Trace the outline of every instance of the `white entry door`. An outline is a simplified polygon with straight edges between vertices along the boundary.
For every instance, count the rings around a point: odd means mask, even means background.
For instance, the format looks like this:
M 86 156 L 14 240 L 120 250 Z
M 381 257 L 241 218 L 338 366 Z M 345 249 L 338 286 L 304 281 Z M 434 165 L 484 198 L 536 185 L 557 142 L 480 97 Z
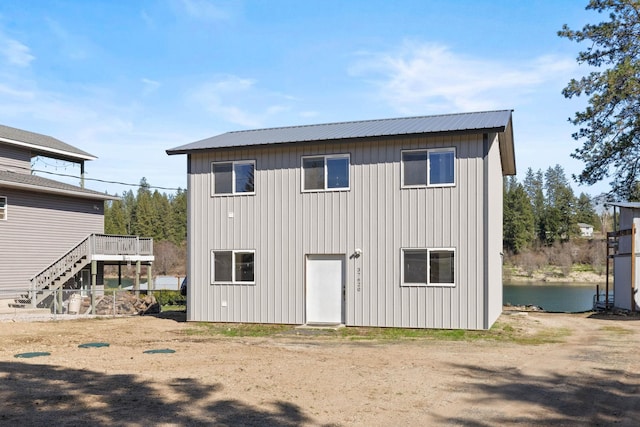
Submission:
M 343 323 L 343 297 L 344 275 L 344 255 L 307 255 L 306 271 L 306 323 L 340 324 Z

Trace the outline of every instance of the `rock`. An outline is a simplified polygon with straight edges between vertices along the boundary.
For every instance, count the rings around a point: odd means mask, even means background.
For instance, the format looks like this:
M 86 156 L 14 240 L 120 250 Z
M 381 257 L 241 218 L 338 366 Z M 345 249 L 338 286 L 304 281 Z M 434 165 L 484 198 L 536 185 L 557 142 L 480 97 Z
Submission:
M 160 313 L 161 309 L 154 296 L 150 295 L 142 295 L 138 297 L 132 292 L 124 291 L 120 291 L 115 293 L 106 292 L 104 296 L 96 298 L 94 315 L 109 315 L 155 314 Z M 90 314 L 91 297 L 84 297 L 82 301 L 81 313 Z

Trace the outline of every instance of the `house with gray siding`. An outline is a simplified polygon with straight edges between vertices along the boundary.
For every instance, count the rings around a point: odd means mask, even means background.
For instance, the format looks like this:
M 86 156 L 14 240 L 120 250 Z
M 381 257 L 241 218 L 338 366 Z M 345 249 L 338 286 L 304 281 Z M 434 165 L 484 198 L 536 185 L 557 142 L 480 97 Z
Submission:
M 188 194 L 188 273 L 187 319 L 193 321 L 299 324 L 341 324 L 352 326 L 488 329 L 502 312 L 502 177 L 516 173 L 511 110 L 496 111 L 298 126 L 230 132 L 167 150 L 168 155 L 187 154 Z
M 78 285 L 84 275 L 84 285 L 88 286 L 92 274 L 99 285 L 102 280 L 102 268 L 105 262 L 123 261 L 123 241 L 140 240 L 135 236 L 104 236 L 104 202 L 118 198 L 85 188 L 34 175 L 31 166 L 32 157 L 41 156 L 79 164 L 83 176 L 85 161 L 94 160 L 95 156 L 50 136 L 0 125 L 0 299 L 13 297 L 31 292 L 32 301 L 36 306 L 38 297 L 46 289 L 51 291 L 58 288 Z M 145 257 L 133 260 L 153 261 L 152 246 L 148 246 Z M 108 240 L 113 248 L 108 251 L 103 250 Z
M 607 271 L 604 295 L 600 295 L 598 307 L 608 309 L 615 308 L 637 312 L 640 307 L 640 265 L 640 234 L 638 230 L 640 226 L 640 202 L 610 202 L 605 204 L 605 208 L 613 207 L 613 230 L 607 233 L 607 259 L 612 259 L 613 275 L 613 284 L 610 283 L 609 269 Z

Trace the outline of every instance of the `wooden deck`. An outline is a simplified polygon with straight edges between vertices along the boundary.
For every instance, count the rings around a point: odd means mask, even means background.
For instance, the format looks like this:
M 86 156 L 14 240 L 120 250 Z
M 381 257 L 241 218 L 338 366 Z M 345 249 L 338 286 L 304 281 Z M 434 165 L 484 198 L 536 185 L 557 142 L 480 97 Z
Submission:
M 92 287 L 95 287 L 96 262 L 113 263 L 131 262 L 149 265 L 154 261 L 153 250 L 153 239 L 134 236 L 127 236 L 96 234 L 92 234 L 33 277 L 29 291 L 34 306 L 50 292 L 62 288 L 65 283 L 89 265 L 91 265 Z

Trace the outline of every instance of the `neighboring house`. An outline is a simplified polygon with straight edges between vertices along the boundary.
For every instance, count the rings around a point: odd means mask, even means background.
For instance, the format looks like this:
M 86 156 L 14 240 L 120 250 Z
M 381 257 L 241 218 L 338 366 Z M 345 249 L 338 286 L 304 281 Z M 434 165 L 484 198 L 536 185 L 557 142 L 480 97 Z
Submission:
M 613 260 L 613 276 L 614 280 L 613 287 L 613 305 L 618 308 L 634 311 L 638 311 L 640 306 L 640 268 L 640 232 L 640 203 L 635 202 L 606 203 L 607 207 L 614 207 L 613 218 L 618 220 L 614 222 L 614 231 L 607 233 L 607 260 L 611 256 Z M 609 277 L 606 276 L 606 293 L 612 290 L 609 285 Z
M 580 230 L 580 233 L 581 237 L 593 237 L 593 234 L 594 228 L 592 225 L 584 223 L 578 223 L 578 226 Z
M 168 150 L 168 155 L 188 154 L 188 272 L 187 319 L 193 321 L 305 324 L 341 324 L 357 326 L 488 329 L 502 312 L 502 176 L 516 174 L 511 110 L 326 124 L 231 132 Z
M 12 297 L 25 291 L 53 290 L 62 287 L 77 286 L 84 276 L 85 287 L 92 281 L 91 273 L 101 283 L 104 262 L 118 262 L 124 260 L 122 255 L 133 251 L 123 247 L 130 243 L 140 243 L 136 236 L 111 237 L 104 235 L 104 201 L 118 199 L 109 195 L 34 175 L 31 169 L 31 159 L 37 155 L 79 164 L 84 175 L 84 161 L 96 159 L 92 155 L 57 139 L 48 136 L 0 125 L 0 299 Z M 154 257 L 147 257 L 153 242 L 146 242 L 145 258 L 134 254 L 133 261 L 152 261 Z M 92 272 L 89 267 L 92 262 L 95 266 Z

